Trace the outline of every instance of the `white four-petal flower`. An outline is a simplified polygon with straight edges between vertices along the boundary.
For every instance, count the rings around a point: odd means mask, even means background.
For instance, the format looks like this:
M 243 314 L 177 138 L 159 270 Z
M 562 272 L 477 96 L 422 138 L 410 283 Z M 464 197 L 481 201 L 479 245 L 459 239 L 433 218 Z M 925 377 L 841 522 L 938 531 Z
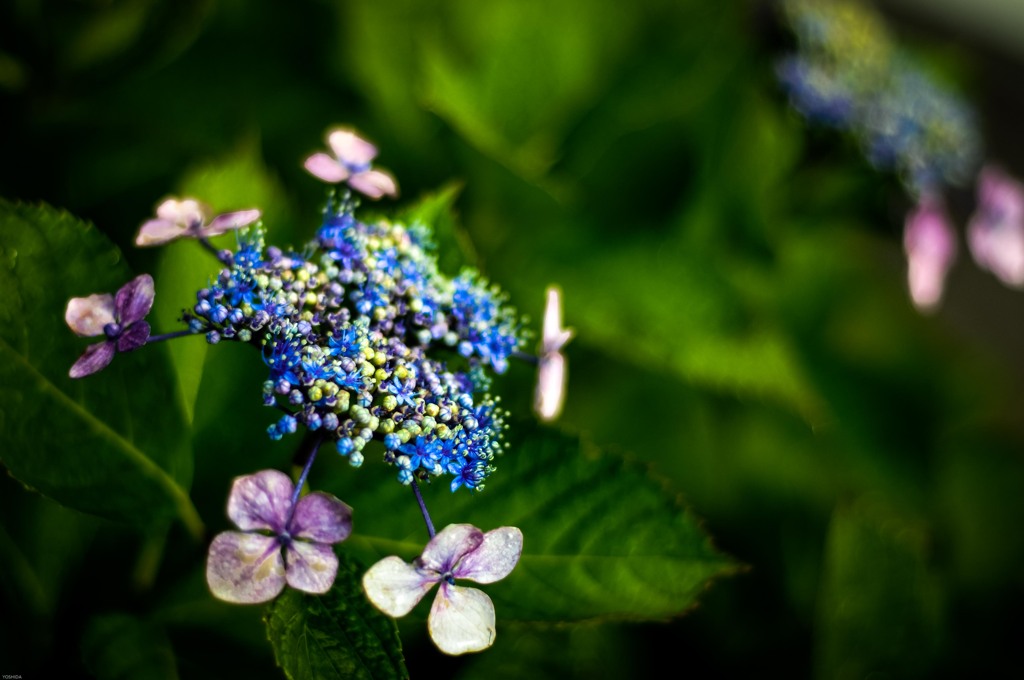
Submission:
M 548 286 L 538 364 L 538 376 L 535 394 L 534 408 L 540 419 L 547 422 L 552 421 L 560 414 L 564 402 L 567 380 L 567 362 L 561 350 L 573 335 L 572 329 L 562 328 L 561 291 L 555 286 Z
M 385 195 L 397 196 L 397 184 L 393 176 L 384 171 L 371 169 L 371 163 L 378 153 L 374 145 L 347 129 L 335 129 L 329 133 L 327 140 L 333 154 L 332 156 L 322 152 L 315 153 L 308 157 L 304 163 L 305 169 L 318 178 L 329 183 L 345 182 L 353 189 L 373 199 L 377 199 Z
M 470 524 L 454 524 L 446 527 L 432 538 L 419 558 L 410 564 L 395 556 L 388 557 L 373 565 L 364 575 L 363 586 L 371 602 L 387 615 L 398 617 L 407 614 L 435 584 L 441 584 L 428 618 L 428 628 L 431 638 L 443 653 L 454 655 L 483 650 L 493 643 L 495 636 L 495 611 L 490 598 L 478 589 L 455 585 L 455 579 L 465 578 L 483 584 L 492 583 L 505 577 L 513 570 L 521 555 L 523 544 L 523 534 L 517 527 L 501 527 L 485 533 Z

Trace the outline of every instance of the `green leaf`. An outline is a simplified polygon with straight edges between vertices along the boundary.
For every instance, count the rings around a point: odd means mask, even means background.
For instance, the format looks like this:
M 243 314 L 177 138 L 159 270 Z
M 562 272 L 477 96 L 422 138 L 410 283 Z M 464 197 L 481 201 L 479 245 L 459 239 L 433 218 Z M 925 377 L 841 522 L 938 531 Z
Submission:
M 101 616 L 92 620 L 85 631 L 81 645 L 83 663 L 98 680 L 174 680 L 178 678 L 175 657 L 167 636 L 161 627 L 130 615 L 117 613 Z
M 169 331 L 184 326 L 181 320 L 183 310 L 195 304 L 195 292 L 208 285 L 216 268 L 209 254 L 195 243 L 174 243 L 162 248 L 157 264 L 155 279 L 165 295 L 159 295 L 155 298 L 152 316 L 156 326 Z M 208 345 L 203 335 L 168 343 L 168 349 L 178 380 L 182 407 L 190 424 L 194 421 L 195 402 L 198 396 Z
M 472 494 L 462 490 L 452 494 L 445 481 L 422 489 L 438 530 L 451 523 L 469 522 L 485 530 L 507 525 L 518 526 L 524 533 L 524 551 L 518 566 L 507 579 L 486 588 L 497 609 L 499 621 L 521 620 L 571 623 L 607 619 L 654 620 L 680 615 L 692 607 L 711 579 L 734 572 L 739 565 L 715 549 L 697 521 L 678 496 L 645 468 L 581 443 L 579 438 L 517 420 L 510 429 L 510 450 L 496 461 L 497 471 L 483 492 Z M 428 537 L 411 491 L 395 481 L 393 468 L 382 472 L 368 466 L 366 470 L 344 470 L 344 481 L 316 487 L 332 491 L 355 508 L 355 533 L 346 543 L 372 561 L 393 553 L 410 560 L 420 553 Z M 424 612 L 432 599 L 429 595 L 418 607 Z
M 277 662 L 290 680 L 408 678 L 395 622 L 375 609 L 364 596 L 360 581 L 361 568 L 343 554 L 339 560 L 339 571 L 332 590 L 323 595 L 312 595 L 289 589 L 269 605 L 265 617 L 268 637 L 273 646 Z
M 195 166 L 187 171 L 179 184 L 179 195 L 196 198 L 210 206 L 215 214 L 250 208 L 261 208 L 263 222 L 271 228 L 284 224 L 289 212 L 283 189 L 261 159 L 257 140 L 248 137 L 230 155 Z M 156 298 L 152 315 L 161 328 L 181 327 L 182 312 L 195 304 L 195 292 L 209 285 L 221 267 L 205 249 L 189 239 L 162 246 L 158 261 L 156 278 L 165 294 Z M 193 422 L 195 402 L 198 396 L 208 345 L 201 337 L 186 341 L 170 343 L 169 349 L 180 385 L 184 408 L 189 422 Z M 233 232 L 213 240 L 220 247 L 232 248 L 237 240 Z
M 475 147 L 528 178 L 543 175 L 557 159 L 559 146 L 571 127 L 592 108 L 613 80 L 618 58 L 629 50 L 638 17 L 616 2 L 543 2 L 528 0 L 517 3 L 453 2 L 438 29 L 415 36 L 421 45 L 425 103 Z
M 478 266 L 478 259 L 471 240 L 465 230 L 459 224 L 454 206 L 463 186 L 461 182 L 452 182 L 435 192 L 422 195 L 418 201 L 398 214 L 395 219 L 411 227 L 419 223 L 429 227 L 433 235 L 434 242 L 437 246 L 438 265 L 441 272 L 454 277 L 466 266 Z
M 168 517 L 179 517 L 194 536 L 202 534 L 202 524 L 187 492 L 193 469 L 184 419 L 176 400 L 166 397 L 175 384 L 164 350 L 158 346 L 118 357 L 101 373 L 74 381 L 68 375 L 69 368 L 89 343 L 71 333 L 62 319 L 68 298 L 100 292 L 114 292 L 131 277 L 118 252 L 94 227 L 47 206 L 28 206 L 0 201 L 0 286 L 6 292 L 0 301 L 0 446 L 3 462 L 20 482 L 71 508 L 143 527 Z
M 733 280 L 723 276 L 721 261 L 709 262 L 705 255 L 662 242 L 656 243 L 641 241 L 590 257 L 583 265 L 563 270 L 561 281 L 564 292 L 566 324 L 577 328 L 577 341 L 592 344 L 645 367 L 659 367 L 697 385 L 721 392 L 740 394 L 785 404 L 811 421 L 821 416 L 822 403 L 805 375 L 793 343 L 778 322 L 750 307 Z
M 821 678 L 908 677 L 928 677 L 941 644 L 943 603 L 940 583 L 927 564 L 927 534 L 922 526 L 879 505 L 862 499 L 850 506 L 838 508 L 834 513 L 828 536 L 818 610 L 817 676 Z
M 185 174 L 179 184 L 179 191 L 183 194 L 197 199 L 209 205 L 215 214 L 258 207 L 262 212 L 262 220 L 274 234 L 279 235 L 278 229 L 287 224 L 290 211 L 287 199 L 279 181 L 266 165 L 261 155 L 259 140 L 251 134 L 244 138 L 230 154 L 192 167 Z M 234 235 L 228 234 L 214 241 L 228 245 L 234 244 Z M 279 237 L 271 240 L 278 245 L 284 245 Z
M 484 653 L 468 656 L 466 666 L 457 677 L 461 680 L 484 678 L 491 680 L 518 680 L 522 678 L 559 678 L 565 680 L 573 678 L 618 678 L 643 677 L 637 670 L 635 657 L 631 656 L 629 636 L 623 633 L 624 624 L 564 626 L 562 627 L 514 625 L 504 628 L 492 647 Z

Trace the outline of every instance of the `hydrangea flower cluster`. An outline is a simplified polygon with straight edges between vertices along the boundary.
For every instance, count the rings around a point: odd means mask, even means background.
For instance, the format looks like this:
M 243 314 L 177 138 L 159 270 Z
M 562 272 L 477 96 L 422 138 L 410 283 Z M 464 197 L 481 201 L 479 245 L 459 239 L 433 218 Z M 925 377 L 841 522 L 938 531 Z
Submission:
M 322 430 L 354 467 L 361 464 L 365 445 L 375 439 L 382 441 L 402 483 L 450 474 L 452 488 L 481 489 L 500 447 L 504 418 L 496 401 L 486 394 L 491 372 L 505 372 L 510 356 L 525 342 L 522 325 L 499 291 L 471 269 L 450 280 L 438 272 L 428 229 L 383 221 L 364 223 L 354 215 L 355 201 L 347 194 L 330 200 L 316 239 L 300 253 L 265 247 L 260 227 L 239 236 L 240 246 L 212 285 L 198 292 L 197 304 L 184 316 L 192 333 L 203 333 L 211 344 L 230 339 L 259 346 L 269 371 L 263 390 L 264 404 L 285 412 L 267 431 L 274 440 L 295 432 L 300 425 L 311 431 Z
M 116 292 L 71 299 L 65 314 L 67 325 L 79 336 L 105 338 L 88 347 L 69 372 L 72 378 L 86 377 L 110 365 L 116 353 L 187 335 L 203 335 L 210 344 L 233 340 L 258 347 L 268 372 L 261 395 L 265 405 L 281 413 L 266 430 L 272 440 L 306 429 L 297 459 L 305 462 L 297 482 L 278 470 L 263 470 L 233 480 L 226 513 L 238 529 L 220 533 L 210 545 L 206 580 L 214 596 L 235 603 L 265 602 L 279 595 L 287 586 L 309 593 L 325 593 L 333 587 L 339 563 L 332 546 L 345 540 L 352 531 L 352 508 L 323 491 L 303 494 L 305 482 L 322 443 L 330 440 L 354 468 L 362 464 L 367 444 L 374 440 L 401 483 L 411 486 L 431 538 L 422 556 L 412 566 L 390 556 L 368 570 L 364 585 L 368 598 L 386 613 L 399 617 L 413 608 L 434 582 L 442 585 L 430 615 L 429 633 L 442 651 L 453 655 L 487 648 L 495 639 L 495 608 L 482 591 L 454 586 L 456 577 L 489 584 L 508 576 L 522 553 L 522 533 L 506 525 L 485 534 L 471 524 L 453 524 L 436 533 L 417 483 L 449 475 L 451 490 L 481 491 L 502 449 L 506 413 L 488 392 L 493 375 L 505 373 L 513 356 L 540 366 L 535 410 L 543 421 L 555 419 L 564 399 L 566 367 L 561 349 L 572 333 L 561 327 L 561 298 L 557 288 L 549 288 L 540 357 L 520 351 L 529 335 L 503 293 L 471 268 L 450 279 L 439 271 L 428 224 L 359 220 L 353 190 L 372 199 L 398 195 L 393 176 L 371 166 L 378 148 L 348 129 L 335 129 L 327 137 L 333 155 L 314 153 L 303 165 L 315 177 L 344 187 L 331 192 L 314 240 L 298 251 L 266 246 L 260 210 L 250 209 L 211 217 L 210 209 L 194 199 L 167 199 L 139 229 L 136 246 L 159 246 L 183 238 L 195 239 L 216 257 L 221 269 L 182 317 L 186 330 L 155 336 L 145 319 L 156 294 L 151 276 L 143 273 Z M 218 251 L 209 239 L 236 231 L 238 248 Z
M 311 593 L 326 593 L 334 584 L 338 563 L 333 547 L 352 532 L 352 509 L 324 491 L 303 494 L 305 482 L 322 444 L 329 440 L 354 468 L 362 464 L 367 445 L 374 441 L 401 483 L 411 487 L 431 537 L 422 558 L 412 567 L 393 556 L 371 568 L 364 583 L 365 594 L 384 612 L 397 617 L 407 613 L 433 583 L 444 581 L 430 618 L 429 632 L 441 650 L 452 655 L 484 649 L 494 641 L 494 611 L 489 598 L 479 590 L 454 587 L 455 576 L 489 584 L 511 573 L 522 551 L 522 532 L 511 526 L 485 533 L 467 524 L 452 525 L 436 533 L 417 484 L 449 476 L 449 488 L 481 491 L 502 449 L 506 413 L 488 392 L 493 374 L 505 373 L 513 357 L 539 364 L 536 411 L 545 422 L 556 417 L 564 398 L 566 368 L 561 349 L 572 333 L 562 327 L 558 289 L 550 288 L 539 358 L 520 351 L 530 335 L 502 292 L 470 268 L 453 278 L 440 273 L 429 224 L 359 219 L 354 191 L 372 199 L 397 195 L 397 183 L 389 173 L 371 167 L 378 150 L 348 129 L 336 129 L 327 136 L 332 154 L 316 153 L 306 159 L 305 168 L 320 180 L 343 187 L 331 190 L 315 239 L 298 251 L 267 246 L 259 209 L 247 209 L 210 218 L 211 210 L 194 199 L 165 199 L 154 218 L 142 224 L 135 244 L 148 247 L 187 237 L 195 239 L 215 256 L 221 268 L 182 317 L 185 330 L 155 336 L 144 319 L 153 305 L 154 281 L 144 273 L 113 294 L 97 294 L 70 300 L 64 317 L 71 330 L 82 336 L 105 336 L 72 366 L 70 376 L 77 379 L 101 370 L 120 352 L 187 335 L 203 335 L 209 344 L 232 341 L 257 347 L 268 370 L 262 393 L 263 403 L 279 413 L 266 431 L 275 441 L 305 428 L 297 458 L 305 463 L 296 483 L 279 470 L 265 470 L 234 479 L 226 512 L 238 529 L 222 532 L 210 543 L 206 578 L 213 596 L 234 603 L 256 603 L 273 599 L 287 586 Z M 235 250 L 217 250 L 208 239 L 232 231 L 237 234 Z M 394 606 L 385 592 L 400 598 L 402 606 Z M 395 574 L 406 582 L 388 585 Z
M 854 0 L 785 0 L 781 6 L 799 43 L 799 51 L 780 60 L 776 73 L 789 94 L 792 106 L 810 120 L 850 132 L 860 139 L 867 157 L 877 168 L 897 171 L 914 195 L 939 189 L 944 184 L 959 184 L 969 180 L 979 165 L 981 146 L 975 113 L 962 99 L 922 70 L 912 59 L 895 45 L 879 15 Z

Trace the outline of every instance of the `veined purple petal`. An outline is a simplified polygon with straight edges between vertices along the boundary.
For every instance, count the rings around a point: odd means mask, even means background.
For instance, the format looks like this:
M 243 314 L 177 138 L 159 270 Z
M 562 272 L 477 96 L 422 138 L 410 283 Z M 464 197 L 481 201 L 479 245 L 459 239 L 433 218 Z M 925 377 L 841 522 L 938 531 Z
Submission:
M 483 540 L 483 531 L 469 524 L 453 524 L 447 526 L 430 540 L 424 549 L 420 559 L 422 566 L 442 574 L 446 573 L 467 554 L 478 547 Z
M 269 530 L 277 534 L 283 534 L 291 505 L 291 496 L 294 486 L 290 478 L 278 470 L 268 469 L 249 475 L 235 478 L 229 498 L 227 512 L 230 519 L 241 529 L 245 531 L 263 529 Z
M 362 583 L 369 600 L 381 611 L 393 617 L 400 617 L 410 612 L 430 589 L 440 578 L 440 574 L 416 568 L 396 556 L 390 556 L 371 566 L 364 575 Z
M 556 351 L 542 355 L 539 359 L 537 382 L 535 393 L 534 409 L 542 421 L 549 422 L 555 420 L 561 412 L 563 406 L 567 381 L 566 359 L 560 352 Z
M 179 223 L 161 219 L 150 219 L 142 225 L 135 241 L 136 245 L 142 247 L 160 245 L 185 235 L 188 231 L 187 227 Z
M 103 335 L 105 325 L 115 322 L 114 313 L 115 308 L 114 297 L 110 294 L 96 294 L 85 297 L 78 297 L 70 299 L 67 305 L 65 315 L 65 321 L 72 331 L 81 336 L 88 337 Z
M 305 169 L 318 178 L 326 182 L 333 183 L 341 182 L 348 178 L 350 174 L 347 168 L 343 167 L 337 160 L 322 152 L 318 152 L 308 157 L 304 163 Z
M 173 198 L 164 201 L 157 209 L 157 217 L 162 220 L 178 224 L 187 229 L 195 229 L 204 222 L 208 213 L 208 208 L 195 199 L 178 200 Z
M 141 274 L 130 281 L 118 290 L 115 300 L 115 316 L 122 325 L 129 325 L 144 318 L 149 312 L 152 306 L 155 293 L 153 278 L 148 274 Z
M 328 137 L 328 144 L 338 160 L 343 164 L 355 166 L 361 166 L 369 164 L 377 154 L 377 150 L 374 145 L 360 137 L 350 130 L 339 129 L 331 132 Z
M 150 325 L 144 321 L 139 321 L 130 325 L 117 339 L 116 344 L 116 348 L 118 352 L 125 352 L 132 351 L 145 344 L 149 337 L 151 332 Z
M 236 603 L 259 603 L 272 599 L 282 591 L 286 581 L 285 570 L 278 538 L 261 535 L 229 531 L 218 534 L 211 543 L 208 555 L 206 575 L 211 592 L 220 599 Z
M 347 182 L 350 187 L 373 199 L 378 199 L 384 195 L 397 196 L 397 184 L 394 178 L 388 173 L 377 170 L 368 170 L 353 174 Z
M 455 578 L 466 578 L 484 584 L 491 583 L 504 578 L 514 569 L 520 558 L 523 546 L 523 533 L 516 527 L 500 527 L 484 534 L 482 543 L 474 550 L 463 557 L 452 573 Z
M 200 229 L 196 234 L 201 237 L 212 237 L 220 235 L 228 231 L 242 228 L 256 222 L 261 216 L 261 211 L 257 209 L 251 209 L 240 211 L 232 212 L 219 215 L 212 220 L 210 224 Z
M 352 531 L 352 508 L 335 497 L 323 492 L 314 492 L 298 499 L 291 524 L 288 529 L 291 536 L 326 544 L 338 543 L 345 540 Z
M 336 576 L 339 560 L 329 545 L 299 541 L 292 541 L 285 551 L 287 583 L 293 588 L 310 593 L 324 593 L 331 589 Z
M 71 378 L 80 378 L 98 371 L 106 367 L 111 361 L 115 353 L 115 344 L 112 340 L 90 345 L 70 369 L 69 374 Z
M 454 586 L 442 581 L 440 589 L 433 603 L 428 619 L 428 630 L 433 641 L 442 652 L 451 655 L 456 655 L 483 650 L 491 646 L 496 636 L 495 613 L 492 601 L 484 592 L 474 588 Z

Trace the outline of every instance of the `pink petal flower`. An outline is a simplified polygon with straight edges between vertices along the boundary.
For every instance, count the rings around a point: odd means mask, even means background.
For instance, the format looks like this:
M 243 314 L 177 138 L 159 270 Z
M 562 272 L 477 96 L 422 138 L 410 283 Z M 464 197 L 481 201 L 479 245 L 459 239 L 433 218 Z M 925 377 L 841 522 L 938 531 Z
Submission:
M 334 156 L 321 152 L 311 154 L 304 162 L 305 169 L 322 181 L 330 183 L 346 182 L 350 188 L 363 194 L 372 199 L 378 199 L 385 195 L 396 196 L 398 191 L 397 184 L 393 176 L 386 172 L 371 169 L 371 163 L 378 153 L 374 145 L 358 136 L 354 131 L 347 129 L 335 129 L 328 134 L 327 141 Z
M 547 422 L 555 420 L 562 411 L 567 383 L 567 363 L 561 349 L 573 337 L 573 330 L 562 328 L 561 291 L 557 286 L 549 286 L 546 293 L 547 297 L 544 315 L 540 351 L 538 359 L 538 378 L 535 391 L 534 410 L 541 420 Z
M 67 305 L 65 315 L 65 321 L 72 331 L 80 336 L 89 337 L 103 335 L 105 326 L 115 322 L 114 313 L 115 309 L 114 296 L 110 294 L 95 294 L 90 296 L 72 298 Z
M 385 195 L 397 196 L 397 183 L 393 176 L 386 172 L 375 170 L 369 170 L 353 174 L 348 180 L 349 186 L 372 199 L 378 199 Z
M 353 130 L 340 128 L 330 132 L 328 136 L 328 144 L 339 162 L 350 167 L 368 166 L 377 155 L 377 149 L 373 144 L 361 138 Z
M 568 380 L 565 357 L 559 351 L 539 357 L 537 365 L 537 387 L 533 402 L 533 408 L 542 421 L 550 422 L 558 418 L 565 403 L 565 391 Z
M 188 229 L 196 228 L 204 222 L 209 211 L 207 207 L 195 199 L 190 199 L 179 200 L 172 198 L 163 201 L 157 209 L 157 217 L 162 220 L 178 224 Z
M 135 241 L 136 245 L 142 247 L 160 245 L 185 235 L 188 231 L 187 227 L 181 224 L 161 219 L 152 219 L 145 222 L 141 227 Z
M 562 328 L 562 317 L 561 290 L 556 286 L 548 286 L 546 293 L 546 301 L 542 331 L 542 352 L 546 353 L 559 351 L 573 336 L 573 330 Z
M 262 214 L 258 209 L 250 209 L 222 214 L 215 217 L 206 225 L 209 208 L 194 199 L 179 200 L 172 198 L 161 203 L 157 210 L 157 219 L 150 219 L 142 225 L 136 239 L 136 246 L 155 246 L 183 237 L 208 238 L 220 235 L 228 231 L 242 228 L 257 221 Z
M 214 217 L 207 226 L 203 227 L 198 230 L 198 236 L 205 238 L 209 238 L 217 236 L 230 231 L 242 228 L 256 222 L 261 216 L 261 211 L 257 209 L 250 209 L 240 211 L 225 213 Z
M 1024 186 L 996 167 L 988 166 L 980 174 L 978 184 L 978 206 L 968 223 L 968 245 L 975 260 L 981 267 L 990 271 L 1006 285 L 1017 288 L 1024 288 Z
M 908 260 L 908 282 L 912 301 L 918 309 L 925 312 L 935 310 L 941 299 L 947 274 L 955 258 L 957 249 L 955 233 L 944 210 L 940 198 L 933 196 L 923 196 L 917 207 L 908 214 L 905 224 L 904 245 Z
M 304 163 L 305 169 L 315 176 L 323 181 L 330 183 L 336 183 L 344 181 L 351 175 L 350 171 L 336 160 L 327 154 L 319 152 L 308 157 Z

